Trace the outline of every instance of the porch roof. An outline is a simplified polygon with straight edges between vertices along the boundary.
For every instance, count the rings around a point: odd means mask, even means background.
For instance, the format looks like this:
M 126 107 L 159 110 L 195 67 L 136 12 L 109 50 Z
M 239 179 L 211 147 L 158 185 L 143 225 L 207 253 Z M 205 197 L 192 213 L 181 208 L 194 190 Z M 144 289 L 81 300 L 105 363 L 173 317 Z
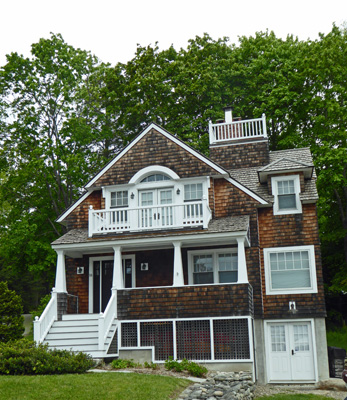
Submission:
M 249 215 L 240 215 L 238 216 L 234 216 L 217 219 L 212 219 L 209 224 L 208 229 L 194 228 L 179 230 L 155 231 L 121 233 L 117 235 L 113 233 L 98 236 L 88 237 L 88 229 L 73 229 L 68 232 L 53 242 L 52 241 L 52 246 L 61 245 L 91 243 L 115 240 L 144 239 L 158 237 L 170 237 L 174 238 L 179 236 L 190 235 L 205 235 L 219 233 L 228 233 L 247 232 L 249 228 Z

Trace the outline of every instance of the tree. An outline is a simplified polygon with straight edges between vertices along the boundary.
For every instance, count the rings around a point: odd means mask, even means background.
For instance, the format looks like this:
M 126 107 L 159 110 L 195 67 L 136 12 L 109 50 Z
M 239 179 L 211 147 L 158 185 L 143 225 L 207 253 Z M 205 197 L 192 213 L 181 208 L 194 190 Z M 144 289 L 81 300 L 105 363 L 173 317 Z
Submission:
M 24 331 L 24 326 L 23 324 L 24 320 L 22 315 L 23 311 L 21 297 L 17 295 L 15 291 L 9 290 L 6 282 L 0 282 L 0 342 L 7 342 L 11 340 L 21 339 Z
M 50 39 L 42 39 L 37 43 L 32 45 L 32 59 L 13 53 L 7 56 L 7 64 L 0 69 L 0 100 L 1 110 L 0 139 L 1 143 L 0 160 L 0 173 L 2 178 L 0 186 L 0 206 L 6 211 L 0 215 L 0 256 L 1 274 L 11 280 L 15 279 L 13 274 L 26 277 L 28 273 L 37 279 L 52 283 L 55 255 L 49 244 L 63 231 L 54 221 L 77 197 L 87 177 L 92 175 L 100 165 L 98 154 L 93 147 L 92 132 L 86 125 L 79 123 L 76 99 L 80 90 L 87 78 L 97 67 L 97 59 L 85 51 L 74 48 L 65 43 L 61 36 L 52 34 Z

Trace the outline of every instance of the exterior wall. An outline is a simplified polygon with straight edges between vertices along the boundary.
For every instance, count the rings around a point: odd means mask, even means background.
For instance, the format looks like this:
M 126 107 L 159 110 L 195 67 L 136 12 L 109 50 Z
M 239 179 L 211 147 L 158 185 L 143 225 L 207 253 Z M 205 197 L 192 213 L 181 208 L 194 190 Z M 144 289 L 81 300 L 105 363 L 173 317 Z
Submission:
M 152 165 L 160 165 L 169 168 L 178 174 L 181 178 L 194 177 L 208 175 L 215 175 L 216 171 L 212 168 L 155 130 L 153 128 L 150 133 L 146 135 L 132 148 L 114 165 L 101 177 L 95 183 L 95 187 L 120 184 L 126 184 L 134 174 L 143 168 Z
M 246 316 L 253 315 L 253 308 L 252 289 L 249 284 L 231 284 L 227 285 L 217 285 L 173 287 L 126 290 L 119 290 L 117 293 L 118 299 L 118 319 L 123 320 L 155 319 L 178 318 L 192 318 L 218 316 Z
M 316 213 L 316 206 L 312 204 L 303 205 L 303 214 L 273 215 L 273 209 L 269 208 L 259 209 L 259 230 L 262 283 L 264 314 L 264 318 L 290 318 L 313 317 L 326 317 L 325 306 L 322 269 L 320 253 L 320 245 L 318 233 L 318 225 Z M 266 295 L 264 261 L 263 249 L 271 247 L 298 246 L 304 245 L 315 245 L 315 256 L 318 293 L 306 294 L 270 295 Z M 295 301 L 297 310 L 293 312 L 289 310 L 289 301 Z
M 67 230 L 74 229 L 88 229 L 88 215 L 90 206 L 93 206 L 94 209 L 101 209 L 102 204 L 101 203 L 102 200 L 101 189 L 90 194 L 65 220 L 67 224 Z
M 261 166 L 266 166 L 269 162 L 269 148 L 267 140 L 262 140 L 260 141 L 254 141 L 246 143 L 244 141 L 241 143 L 230 143 L 223 145 L 214 145 L 210 146 L 210 158 L 217 163 L 228 170 L 239 168 L 243 168 Z
M 88 313 L 88 304 L 89 270 L 89 260 L 87 256 L 77 259 L 67 258 L 65 262 L 66 264 L 66 274 L 67 288 L 68 294 L 78 296 L 78 313 Z M 77 267 L 84 267 L 84 274 L 77 274 Z M 73 313 L 76 311 L 70 309 L 67 310 Z
M 317 360 L 318 378 L 319 382 L 324 380 L 329 379 L 329 370 L 328 357 L 327 346 L 326 327 L 324 318 L 316 318 L 315 321 L 315 335 L 317 351 Z

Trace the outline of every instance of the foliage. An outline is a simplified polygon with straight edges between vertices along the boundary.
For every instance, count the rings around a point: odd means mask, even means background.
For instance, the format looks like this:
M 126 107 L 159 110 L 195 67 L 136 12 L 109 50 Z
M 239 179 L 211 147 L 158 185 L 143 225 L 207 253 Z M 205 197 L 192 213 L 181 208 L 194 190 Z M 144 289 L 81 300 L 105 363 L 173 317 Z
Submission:
M 328 346 L 343 348 L 347 351 L 347 327 L 346 325 L 339 328 L 336 327 L 330 330 L 327 330 L 327 338 Z
M 158 369 L 158 364 L 154 363 L 151 361 L 150 363 L 146 362 L 144 362 L 144 367 L 149 369 L 156 370 Z
M 13 291 L 8 289 L 7 282 L 0 282 L 0 343 L 5 343 L 11 340 L 15 340 L 21 338 L 24 331 L 23 321 L 22 312 L 23 314 L 22 302 L 21 298 Z
M 112 368 L 117 369 L 135 368 L 141 366 L 140 364 L 135 362 L 133 360 L 123 359 L 119 359 L 121 358 L 114 360 L 111 363 Z
M 40 317 L 47 305 L 51 299 L 51 294 L 47 294 L 40 299 L 39 305 L 36 309 L 36 310 L 31 311 L 31 313 L 33 317 L 34 320 L 36 316 L 39 317 Z
M 131 399 L 142 400 L 163 400 L 176 398 L 182 390 L 192 383 L 186 380 L 172 377 L 166 377 L 155 375 L 113 373 L 89 373 L 87 374 L 29 376 L 0 376 L 0 398 L 8 400 L 35 400 L 39 399 L 62 400 L 92 400 L 97 399 L 120 400 L 127 400 Z
M 34 375 L 55 374 L 78 373 L 82 373 L 93 367 L 95 363 L 90 356 L 84 353 L 75 353 L 71 351 L 63 350 L 49 350 L 47 345 L 39 344 L 23 339 L 16 342 L 10 342 L 6 344 L 0 344 L 0 374 L 5 375 Z
M 202 377 L 208 372 L 207 368 L 204 367 L 194 362 L 184 359 L 180 362 L 170 357 L 169 359 L 165 361 L 165 368 L 168 370 L 173 370 L 177 372 L 187 371 L 189 374 L 195 377 Z

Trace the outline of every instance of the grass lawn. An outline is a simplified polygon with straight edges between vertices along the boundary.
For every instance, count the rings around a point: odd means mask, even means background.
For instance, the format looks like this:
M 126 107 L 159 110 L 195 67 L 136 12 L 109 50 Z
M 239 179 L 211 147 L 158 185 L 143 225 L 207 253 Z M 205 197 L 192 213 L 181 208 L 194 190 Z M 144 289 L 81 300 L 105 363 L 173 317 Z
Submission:
M 179 394 L 185 387 L 189 386 L 192 382 L 182 379 L 152 375 L 129 373 L 88 373 L 80 375 L 52 375 L 30 376 L 0 376 L 0 399 L 13 400 L 43 400 L 47 399 L 52 400 L 111 400 L 115 399 L 120 400 L 167 400 L 177 398 Z

